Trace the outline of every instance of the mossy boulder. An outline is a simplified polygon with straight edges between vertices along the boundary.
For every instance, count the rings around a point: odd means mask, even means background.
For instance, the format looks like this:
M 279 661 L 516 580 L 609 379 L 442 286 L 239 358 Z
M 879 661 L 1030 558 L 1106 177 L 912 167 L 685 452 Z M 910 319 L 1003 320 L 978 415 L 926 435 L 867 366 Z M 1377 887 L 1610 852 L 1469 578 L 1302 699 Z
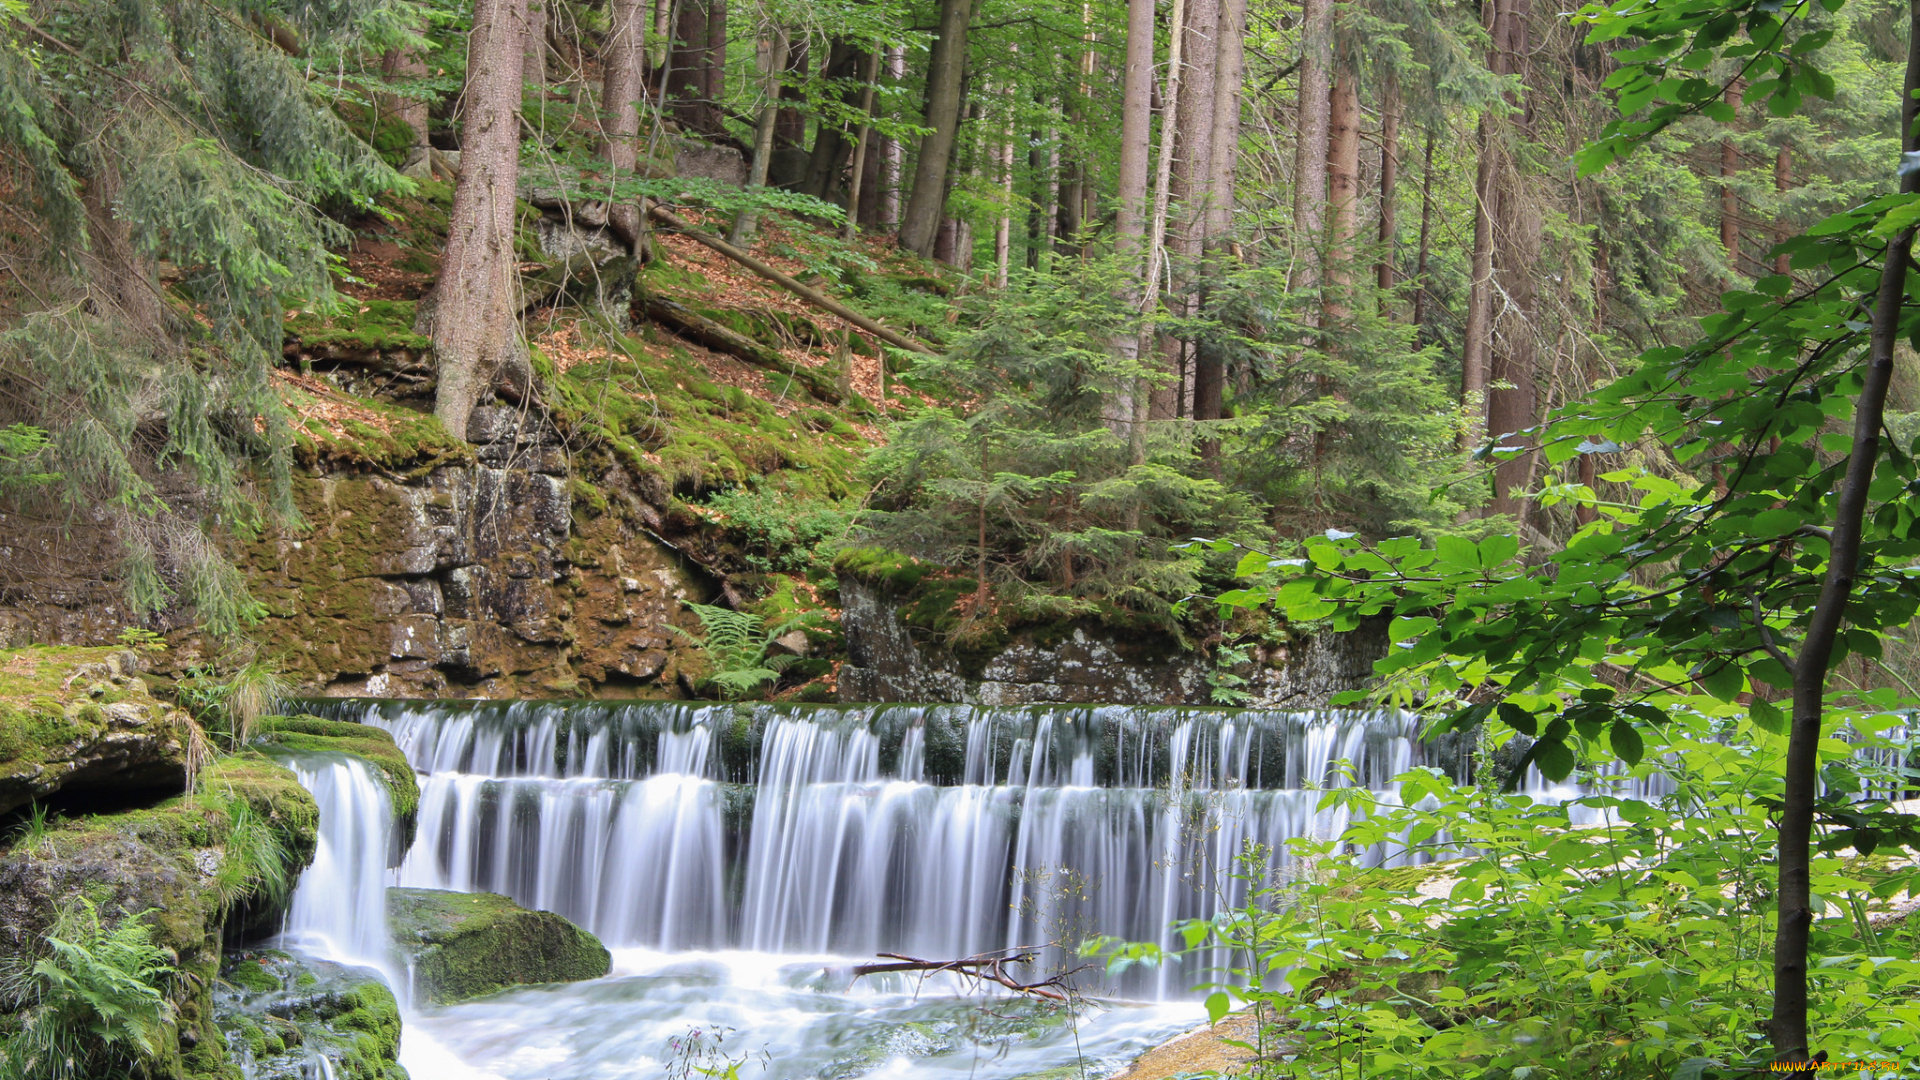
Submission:
M 255 725 L 256 737 L 263 743 L 302 753 L 343 753 L 363 759 L 376 768 L 390 795 L 400 850 L 411 847 L 420 794 L 416 776 L 412 767 L 387 731 L 374 726 L 307 715 L 262 717 Z
M 410 960 L 416 997 L 424 1004 L 448 1004 L 479 997 L 518 985 L 577 981 L 602 977 L 610 971 L 611 955 L 596 938 L 555 913 L 525 909 L 503 895 L 402 888 L 388 889 L 389 916 L 395 948 Z
M 195 792 L 134 809 L 29 822 L 11 832 L 0 851 L 0 960 L 26 967 L 45 954 L 45 936 L 64 908 L 84 896 L 107 922 L 140 917 L 150 926 L 154 943 L 174 953 L 176 970 L 168 989 L 175 1005 L 174 1034 L 148 1072 L 156 1080 L 194 1078 L 240 1079 L 213 1024 L 210 988 L 221 959 L 223 938 L 230 923 L 274 911 L 288 898 L 283 888 L 310 859 L 315 845 L 319 809 L 293 776 L 258 753 L 250 751 L 215 759 L 201 771 Z
M 235 953 L 222 967 L 214 998 L 214 1018 L 232 1058 L 245 1064 L 247 1076 L 259 1080 L 303 1080 L 312 1075 L 312 1060 L 316 1055 L 328 1059 L 338 1080 L 408 1080 L 397 1060 L 402 1023 L 395 996 L 373 971 L 269 950 Z
M 143 664 L 137 652 L 128 649 L 31 647 L 0 653 L 0 815 L 33 801 L 57 797 L 66 801 L 95 799 L 119 803 L 140 795 L 177 793 L 184 788 L 191 727 L 185 716 L 152 696 L 139 673 Z

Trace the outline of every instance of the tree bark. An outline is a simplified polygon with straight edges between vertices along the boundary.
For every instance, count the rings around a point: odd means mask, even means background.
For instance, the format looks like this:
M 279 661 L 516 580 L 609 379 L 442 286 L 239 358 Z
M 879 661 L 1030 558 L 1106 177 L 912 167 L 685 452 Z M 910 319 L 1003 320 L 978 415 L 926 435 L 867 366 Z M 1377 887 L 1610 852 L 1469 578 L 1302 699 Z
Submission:
M 420 331 L 433 339 L 438 380 L 434 412 L 451 436 L 464 439 L 472 411 L 497 377 L 516 372 L 526 364 L 514 302 L 517 274 L 513 242 L 522 92 L 521 69 L 526 29 L 526 0 L 476 0 L 469 41 L 468 76 L 464 94 L 461 162 L 440 276 L 431 304 L 422 306 Z
M 1173 183 L 1173 162 L 1179 138 L 1177 121 L 1172 125 L 1163 122 L 1154 185 L 1154 195 L 1147 256 L 1147 274 L 1140 301 L 1142 315 L 1150 319 L 1157 310 L 1163 285 L 1171 278 L 1167 237 L 1168 219 Z M 1180 117 L 1185 66 L 1184 60 L 1186 0 L 1173 0 L 1170 28 L 1171 43 L 1162 110 L 1163 117 Z M 1172 416 L 1174 411 L 1163 388 L 1157 387 L 1143 374 L 1134 399 L 1134 422 L 1129 435 L 1133 464 L 1144 462 L 1147 421 Z M 1141 355 L 1149 355 L 1159 335 L 1150 322 L 1140 344 Z M 1160 373 L 1164 377 L 1177 373 L 1180 346 L 1174 341 L 1171 362 Z
M 883 184 L 878 225 L 882 231 L 893 231 L 899 228 L 901 216 L 901 193 L 905 162 L 905 148 L 900 140 L 888 136 L 883 142 Z M 905 77 L 905 47 L 895 46 L 887 51 L 886 68 L 888 76 L 897 82 Z
M 1236 192 L 1235 177 L 1238 161 L 1244 64 L 1246 0 L 1221 0 L 1212 122 L 1209 198 L 1204 236 L 1208 250 L 1200 300 L 1203 312 L 1209 308 L 1209 294 L 1232 252 L 1231 225 Z M 1192 418 L 1203 421 L 1221 419 L 1224 415 L 1225 364 L 1222 349 L 1212 335 L 1203 335 L 1195 346 Z M 1202 444 L 1202 455 L 1217 461 L 1218 442 L 1210 439 Z
M 1736 274 L 1740 272 L 1741 242 L 1739 226 L 1739 200 L 1733 180 L 1737 176 L 1739 165 L 1738 151 L 1730 134 L 1721 139 L 1719 164 L 1720 188 L 1720 212 L 1719 231 L 1730 269 Z M 1741 105 L 1741 92 L 1737 85 L 1727 87 L 1724 97 L 1725 103 L 1735 110 L 1736 118 Z
M 914 180 L 901 225 L 899 243 L 902 248 L 930 258 L 944 213 L 950 162 L 962 114 L 968 31 L 974 0 L 941 0 L 938 34 L 932 48 L 927 75 L 928 95 L 925 124 L 933 133 L 924 138 L 916 165 Z
M 602 152 L 617 180 L 633 172 L 637 162 L 637 145 L 640 128 L 639 111 L 644 95 L 645 54 L 643 28 L 647 13 L 646 0 L 609 0 L 609 27 L 601 52 L 604 77 L 602 97 L 604 138 Z M 640 253 L 643 218 L 636 203 L 615 202 L 609 209 L 609 224 L 636 254 Z
M 1483 111 L 1478 124 L 1479 151 L 1474 188 L 1476 201 L 1467 311 L 1463 331 L 1461 400 L 1473 422 L 1466 437 L 1470 443 L 1486 428 L 1491 341 L 1494 226 L 1500 192 L 1498 184 L 1504 140 L 1491 111 Z M 1502 45 L 1513 0 L 1484 0 L 1485 20 L 1490 37 L 1488 69 L 1496 75 L 1511 74 Z
M 1322 310 L 1331 326 L 1349 317 L 1356 251 L 1360 137 L 1358 96 L 1355 73 L 1340 69 L 1332 81 L 1328 101 L 1328 151 L 1326 171 L 1328 191 L 1328 234 L 1323 265 Z
M 1785 144 L 1777 149 L 1774 170 L 1774 185 L 1777 194 L 1783 195 L 1791 188 L 1791 151 Z M 1783 207 L 1776 211 L 1775 243 L 1784 243 L 1792 234 Z M 1774 270 L 1775 274 L 1785 275 L 1791 272 L 1790 257 L 1785 254 L 1775 255 Z
M 1536 268 L 1540 261 L 1543 230 L 1542 212 L 1522 186 L 1522 180 L 1509 155 L 1504 155 L 1495 183 L 1501 188 L 1495 221 L 1495 278 L 1504 296 L 1501 317 L 1489 319 L 1490 342 L 1487 403 L 1487 434 L 1491 439 L 1533 427 L 1538 422 L 1537 389 L 1538 352 L 1535 325 L 1537 302 Z M 1493 512 L 1513 514 L 1524 524 L 1528 505 L 1521 495 L 1529 483 L 1537 455 L 1530 452 L 1506 456 L 1495 468 Z M 1507 72 L 1520 76 L 1522 85 L 1532 87 L 1529 54 L 1531 0 L 1505 0 L 1506 19 L 1501 40 Z M 1532 134 L 1532 103 L 1523 97 L 1513 123 L 1520 135 Z
M 1130 264 L 1139 257 L 1144 234 L 1151 137 L 1151 115 L 1155 28 L 1154 0 L 1129 0 L 1116 212 L 1115 253 Z M 1140 357 L 1140 340 L 1134 333 L 1122 331 L 1115 343 L 1116 356 L 1122 361 L 1120 383 L 1115 387 L 1105 419 L 1112 429 L 1134 443 L 1135 433 L 1144 434 L 1143 416 L 1148 404 L 1144 384 L 1128 371 Z M 1136 277 L 1126 301 L 1135 308 L 1143 301 L 1142 279 Z M 1140 273 L 1136 263 L 1129 266 L 1130 275 Z
M 1333 0 L 1302 0 L 1302 50 L 1297 83 L 1297 125 L 1294 164 L 1293 236 L 1295 265 L 1293 289 L 1297 293 L 1316 293 L 1322 282 L 1322 252 L 1325 239 L 1324 203 L 1327 197 L 1327 162 L 1329 131 L 1329 99 L 1332 62 Z M 1308 321 L 1314 320 L 1309 308 Z
M 1421 213 L 1416 257 L 1412 323 L 1417 328 L 1424 327 L 1428 294 L 1428 271 L 1431 242 L 1432 213 L 1433 209 L 1432 181 L 1435 140 L 1433 128 L 1429 125 L 1425 135 L 1421 184 Z
M 867 168 L 872 129 L 871 121 L 864 118 L 859 128 L 850 171 L 850 189 L 848 198 L 846 222 L 843 231 L 843 239 L 850 242 L 854 239 L 858 224 Z M 863 118 L 870 117 L 873 111 L 876 84 L 881 56 L 879 52 L 867 54 L 863 77 L 864 87 L 859 109 Z
M 677 10 L 666 80 L 666 96 L 673 118 L 686 130 L 699 133 L 711 133 L 718 130 L 717 100 L 710 95 L 712 55 L 709 40 L 709 7 L 720 0 L 677 0 Z
M 855 149 L 859 136 L 847 127 L 822 120 L 817 127 L 800 191 L 826 201 L 835 201 L 841 190 L 841 178 Z M 840 91 L 842 101 L 863 113 L 869 108 L 871 77 L 867 76 L 868 55 L 847 41 L 835 41 L 830 49 L 827 63 L 820 74 L 823 79 L 842 80 L 850 84 Z M 857 128 L 864 130 L 866 125 L 860 123 Z
M 1208 208 L 1213 200 L 1212 146 L 1219 45 L 1220 0 L 1187 0 L 1175 123 L 1172 132 L 1174 147 L 1171 198 L 1177 205 L 1175 216 L 1168 224 L 1167 290 L 1175 314 L 1185 319 L 1197 314 L 1201 263 L 1206 247 L 1205 230 L 1210 220 Z M 1162 348 L 1169 382 L 1154 391 L 1151 415 L 1158 420 L 1189 414 L 1195 375 L 1187 361 L 1188 342 L 1163 335 Z
M 1798 1062 L 1809 1061 L 1808 984 L 1810 931 L 1814 916 L 1811 904 L 1811 846 L 1815 807 L 1819 792 L 1819 746 L 1831 657 L 1859 569 L 1862 530 L 1900 334 L 1900 321 L 1915 232 L 1911 226 L 1894 236 L 1888 251 L 1869 328 L 1869 356 L 1864 382 L 1855 405 L 1851 445 L 1832 520 L 1826 573 L 1793 666 L 1793 704 L 1780 813 L 1776 933 L 1773 952 L 1774 992 L 1768 1033 L 1777 1060 Z M 1920 139 L 1915 136 L 1916 91 L 1920 91 L 1920 0 L 1910 0 L 1911 32 L 1900 118 L 1903 150 L 1910 153 L 1920 150 Z M 1908 174 L 1901 183 L 1902 192 L 1920 191 L 1920 174 Z
M 522 80 L 543 93 L 548 80 L 547 45 L 548 0 L 529 0 L 525 34 L 523 40 Z
M 776 187 L 796 190 L 803 185 L 808 165 L 805 142 L 806 118 L 800 107 L 804 102 L 804 87 L 811 73 L 811 47 L 805 37 L 790 42 L 784 78 L 780 86 L 780 107 L 776 116 L 773 154 L 769 163 L 768 183 Z
M 1007 104 L 1007 112 L 997 152 L 997 181 L 1001 189 L 1003 205 L 996 224 L 994 251 L 997 287 L 1005 290 L 1009 281 L 1011 257 L 1012 214 L 1014 183 L 1014 155 L 1015 117 L 1013 108 L 1014 96 L 1009 92 L 1003 95 Z
M 1397 190 L 1399 159 L 1400 97 L 1397 77 L 1389 76 L 1381 93 L 1381 148 L 1379 225 L 1377 239 L 1381 256 L 1376 265 L 1376 284 L 1380 291 L 1383 310 L 1389 310 L 1392 305 L 1391 293 L 1396 284 L 1395 251 L 1397 219 Z
M 775 139 L 775 130 L 780 109 L 780 91 L 790 49 L 788 33 L 778 27 L 773 33 L 768 55 L 769 61 L 765 87 L 765 99 L 757 124 L 753 155 L 746 187 L 749 192 L 766 186 Z M 736 247 L 750 249 L 757 221 L 757 212 L 750 205 L 737 211 L 727 242 Z

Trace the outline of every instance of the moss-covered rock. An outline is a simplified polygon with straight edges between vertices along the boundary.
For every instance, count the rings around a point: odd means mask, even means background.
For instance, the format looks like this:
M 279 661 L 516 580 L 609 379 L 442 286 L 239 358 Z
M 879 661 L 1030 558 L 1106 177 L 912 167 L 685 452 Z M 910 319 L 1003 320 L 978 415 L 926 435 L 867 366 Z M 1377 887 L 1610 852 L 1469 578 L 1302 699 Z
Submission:
M 240 1080 L 213 1023 L 210 987 L 220 963 L 223 935 L 230 919 L 276 910 L 286 899 L 285 887 L 311 856 L 316 842 L 318 807 L 292 776 L 255 751 L 216 759 L 202 770 L 195 793 L 133 810 L 53 819 L 16 830 L 0 853 L 0 958 L 27 965 L 43 954 L 45 936 L 66 906 L 83 897 L 95 904 L 103 921 L 141 917 L 151 926 L 153 941 L 177 957 L 168 990 L 176 1008 L 175 1034 L 149 1072 L 157 1080 L 193 1077 Z
M 179 792 L 184 786 L 191 725 L 185 716 L 152 696 L 140 676 L 141 658 L 127 649 L 31 647 L 0 654 L 0 813 L 58 794 L 67 799 L 93 797 L 117 801 L 142 793 Z
M 418 782 L 413 769 L 388 732 L 378 727 L 346 721 L 330 720 L 310 715 L 264 717 L 257 721 L 254 729 L 263 743 L 298 752 L 338 752 L 361 758 L 377 769 L 389 793 L 402 851 L 411 845 L 419 800 Z
M 311 1062 L 315 1056 L 328 1058 L 339 1080 L 408 1080 L 397 1060 L 402 1019 L 394 996 L 373 971 L 272 951 L 253 951 L 229 956 L 214 996 L 214 1017 L 232 1058 L 243 1063 L 248 1077 L 258 1080 L 303 1080 L 312 1075 Z
M 447 1004 L 483 996 L 516 985 L 577 981 L 605 976 L 610 969 L 611 955 L 595 937 L 555 913 L 528 910 L 501 895 L 402 888 L 388 889 L 388 907 L 395 947 L 411 961 L 415 993 L 424 1004 Z

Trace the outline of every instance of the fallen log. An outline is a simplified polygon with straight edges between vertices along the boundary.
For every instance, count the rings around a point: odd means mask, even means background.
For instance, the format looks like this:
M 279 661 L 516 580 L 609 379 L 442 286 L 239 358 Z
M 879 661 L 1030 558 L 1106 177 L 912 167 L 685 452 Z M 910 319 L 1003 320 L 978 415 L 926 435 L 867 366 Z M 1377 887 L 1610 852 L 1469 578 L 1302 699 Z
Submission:
M 704 316 L 683 304 L 640 286 L 636 288 L 635 305 L 647 318 L 672 330 L 679 335 L 712 350 L 732 355 L 748 363 L 783 373 L 804 386 L 817 398 L 830 404 L 840 404 L 842 396 L 835 382 L 820 372 L 791 360 L 773 348 Z
M 842 318 L 857 327 L 896 347 L 924 355 L 937 355 L 933 349 L 884 326 L 822 293 L 803 284 L 721 239 L 698 229 L 684 219 L 659 205 L 649 203 L 647 212 L 657 220 L 740 264 L 818 307 Z

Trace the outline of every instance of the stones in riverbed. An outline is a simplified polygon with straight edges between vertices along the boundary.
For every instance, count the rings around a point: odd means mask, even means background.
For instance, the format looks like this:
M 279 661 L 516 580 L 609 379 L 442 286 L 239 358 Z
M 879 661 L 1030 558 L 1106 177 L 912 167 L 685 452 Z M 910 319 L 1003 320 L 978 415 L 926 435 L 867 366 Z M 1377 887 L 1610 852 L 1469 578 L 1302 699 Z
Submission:
M 610 969 L 611 955 L 595 937 L 555 913 L 524 909 L 503 895 L 405 888 L 388 889 L 388 907 L 394 947 L 410 962 L 415 1000 L 422 1004 L 449 1004 L 486 995 L 517 985 L 578 981 L 606 976 Z
M 401 1020 L 395 997 L 373 970 L 266 950 L 231 955 L 221 970 L 222 982 L 215 992 L 214 1019 L 226 1040 L 232 1060 L 240 1064 L 244 1075 L 257 1080 L 302 1080 L 315 1075 L 331 1075 L 343 1080 L 407 1080 L 407 1073 L 397 1062 Z M 317 1058 L 328 1059 L 332 1072 L 320 1073 L 313 1067 Z

